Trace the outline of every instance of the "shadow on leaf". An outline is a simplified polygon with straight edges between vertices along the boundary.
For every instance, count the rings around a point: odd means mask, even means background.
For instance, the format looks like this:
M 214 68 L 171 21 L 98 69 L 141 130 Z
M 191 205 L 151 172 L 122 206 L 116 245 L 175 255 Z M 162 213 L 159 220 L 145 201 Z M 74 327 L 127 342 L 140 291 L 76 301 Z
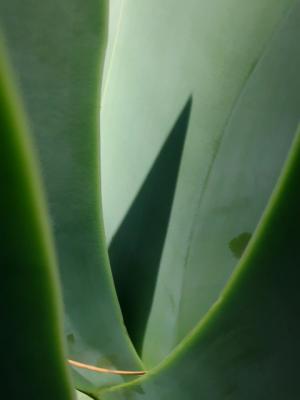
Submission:
M 175 123 L 153 165 L 136 197 L 114 237 L 109 248 L 109 254 L 116 288 L 126 326 L 137 351 L 140 352 L 147 320 L 152 302 L 160 261 L 163 249 L 169 221 L 183 148 L 188 127 L 192 105 L 192 96 L 187 101 Z

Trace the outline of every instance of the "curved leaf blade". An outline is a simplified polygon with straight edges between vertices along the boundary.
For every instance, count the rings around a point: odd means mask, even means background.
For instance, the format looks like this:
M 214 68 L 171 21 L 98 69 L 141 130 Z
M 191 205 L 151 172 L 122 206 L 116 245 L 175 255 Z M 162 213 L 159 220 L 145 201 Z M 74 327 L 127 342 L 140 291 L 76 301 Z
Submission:
M 300 394 L 300 387 L 298 381 L 298 361 L 300 354 L 300 348 L 298 342 L 300 327 L 298 316 L 300 312 L 300 299 L 298 285 L 300 277 L 299 229 L 300 219 L 299 209 L 300 195 L 299 183 L 300 175 L 300 130 L 298 130 L 290 155 L 259 226 L 238 267 L 225 290 L 205 318 L 174 352 L 169 358 L 143 378 L 131 383 L 110 389 L 100 395 L 103 400 L 140 399 L 184 399 L 223 400 L 227 398 L 234 400 L 242 400 L 271 398 L 275 400 L 298 398 Z
M 103 136 L 103 183 L 105 225 L 109 239 L 113 236 L 133 201 L 165 139 L 166 134 L 178 114 L 184 100 L 192 93 L 194 101 L 170 220 L 157 278 L 156 301 L 150 317 L 149 331 L 146 335 L 144 357 L 148 365 L 154 365 L 174 347 L 177 339 L 177 322 L 186 254 L 189 246 L 192 226 L 200 195 L 204 188 L 207 174 L 231 111 L 250 73 L 277 25 L 292 4 L 290 0 L 243 2 L 237 0 L 217 1 L 196 1 L 177 2 L 166 0 L 162 2 L 158 0 L 150 3 L 126 1 L 119 38 L 115 52 L 102 110 Z M 136 316 L 134 324 L 139 325 L 140 314 L 132 308 L 125 312 Z M 169 287 L 164 284 L 169 281 L 170 270 L 174 284 L 169 294 Z M 135 343 L 143 342 L 143 334 L 135 334 Z M 158 345 L 154 350 L 152 344 L 154 332 Z M 146 309 L 143 321 L 149 317 Z
M 5 60 L 6 55 L 2 45 L 2 37 L 0 37 L 0 125 L 1 135 L 0 158 L 0 178 L 2 189 L 0 198 L 1 238 L 0 244 L 1 274 L 1 289 L 0 293 L 2 329 L 0 335 L 2 345 L 1 356 L 2 360 L 1 379 L 2 387 L 11 399 L 46 399 L 73 400 L 73 392 L 66 364 L 62 340 L 62 321 L 60 313 L 61 305 L 56 272 L 56 259 L 45 208 L 45 202 L 36 163 L 29 136 L 27 122 L 15 88 L 9 66 Z
M 140 362 L 131 344 L 124 327 L 112 280 L 106 248 L 102 222 L 99 177 L 99 114 L 100 78 L 106 44 L 107 18 L 107 0 L 95 0 L 87 2 L 70 0 L 45 2 L 27 1 L 5 1 L 0 2 L 0 18 L 14 66 L 18 74 L 20 87 L 36 141 L 44 180 L 58 255 L 65 308 L 65 329 L 69 358 L 90 364 L 117 369 L 140 369 Z M 78 369 L 73 375 L 78 388 L 89 393 L 104 385 L 123 382 L 121 377 L 102 376 Z
M 193 216 L 194 220 L 184 258 L 180 267 L 163 263 L 150 318 L 143 356 L 148 365 L 154 365 L 188 334 L 214 303 L 228 280 L 238 261 L 232 246 L 239 246 L 236 250 L 241 255 L 263 212 L 273 189 L 294 136 L 300 113 L 300 56 L 298 45 L 300 35 L 299 22 L 299 3 L 297 3 L 279 25 L 256 67 L 252 71 L 232 111 L 228 122 L 221 133 L 220 140 L 213 158 L 201 194 L 197 200 L 198 206 Z M 154 336 L 162 338 L 158 345 Z M 186 208 L 190 207 L 187 201 Z

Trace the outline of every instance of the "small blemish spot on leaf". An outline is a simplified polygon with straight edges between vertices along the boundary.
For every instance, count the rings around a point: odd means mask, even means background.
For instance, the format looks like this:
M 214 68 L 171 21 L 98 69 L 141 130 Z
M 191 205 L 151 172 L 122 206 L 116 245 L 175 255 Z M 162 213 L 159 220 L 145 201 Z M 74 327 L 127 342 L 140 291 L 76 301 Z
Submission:
M 74 343 L 75 339 L 75 338 L 74 334 L 70 333 L 72 334 L 68 334 L 67 337 L 67 341 L 70 343 Z
M 234 238 L 229 242 L 229 247 L 233 254 L 237 259 L 241 258 L 241 257 L 245 250 L 252 235 L 252 234 L 248 232 L 244 232 Z
M 141 395 L 145 394 L 145 392 L 142 387 L 142 386 L 137 384 L 132 388 L 136 393 L 141 394 L 143 394 Z

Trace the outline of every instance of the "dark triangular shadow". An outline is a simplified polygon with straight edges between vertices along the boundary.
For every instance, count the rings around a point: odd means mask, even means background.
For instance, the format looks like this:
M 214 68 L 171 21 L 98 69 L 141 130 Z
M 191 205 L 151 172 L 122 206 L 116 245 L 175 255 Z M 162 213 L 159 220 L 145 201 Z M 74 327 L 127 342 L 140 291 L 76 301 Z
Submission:
M 152 302 L 158 271 L 171 211 L 180 163 L 192 106 L 192 96 L 186 103 L 154 163 L 141 188 L 111 243 L 109 250 L 110 260 L 117 292 L 123 314 L 124 320 L 130 336 L 138 352 L 140 353 L 147 320 Z

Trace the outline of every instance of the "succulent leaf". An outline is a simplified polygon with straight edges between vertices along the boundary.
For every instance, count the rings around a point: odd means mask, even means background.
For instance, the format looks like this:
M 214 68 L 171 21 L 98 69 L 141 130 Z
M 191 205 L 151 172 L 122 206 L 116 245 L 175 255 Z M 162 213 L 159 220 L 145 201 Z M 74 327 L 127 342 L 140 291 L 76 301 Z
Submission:
M 38 168 L 29 133 L 28 125 L 20 98 L 14 83 L 14 76 L 8 63 L 6 53 L 0 35 L 0 129 L 1 135 L 0 158 L 0 168 L 1 194 L 0 199 L 1 239 L 0 243 L 1 265 L 1 288 L 0 292 L 1 308 L 1 374 L 2 394 L 9 393 L 10 399 L 54 400 L 73 400 L 73 390 L 67 368 L 63 347 L 62 330 L 61 299 L 58 287 L 57 268 L 52 237 L 50 231 Z
M 95 0 L 84 2 L 80 0 L 56 0 L 47 2 L 2 0 L 0 4 L 0 19 L 8 49 L 15 70 L 31 128 L 36 144 L 43 177 L 58 257 L 65 312 L 65 338 L 68 344 L 68 357 L 79 361 L 115 369 L 141 369 L 140 362 L 126 333 L 113 285 L 103 230 L 100 196 L 99 143 L 100 78 L 103 64 L 107 32 L 107 0 Z M 122 377 L 92 374 L 83 370 L 76 369 L 73 374 L 77 387 L 90 393 L 104 385 L 124 382 Z
M 103 150 L 102 159 L 104 214 L 108 237 L 112 237 L 111 246 L 122 236 L 124 251 L 121 258 L 112 258 L 112 267 L 125 320 L 131 337 L 138 348 L 144 343 L 142 355 L 147 367 L 155 366 L 175 347 L 205 314 L 216 300 L 238 262 L 230 247 L 233 240 L 242 235 L 249 237 L 253 232 L 266 205 L 290 146 L 299 117 L 298 34 L 297 27 L 286 28 L 288 15 L 296 15 L 295 1 L 265 1 L 243 2 L 237 0 L 213 1 L 139 2 L 138 6 L 130 1 L 125 3 L 118 41 L 115 50 L 103 102 L 102 118 Z M 144 261 L 156 246 L 155 234 L 147 247 L 139 245 L 142 235 L 120 234 L 126 221 L 127 227 L 132 205 L 147 210 L 147 204 L 155 204 L 158 209 L 163 193 L 158 192 L 149 194 L 150 200 L 139 194 L 155 161 L 156 156 L 184 101 L 192 92 L 193 104 L 172 208 L 167 226 L 159 267 L 154 263 L 146 269 L 157 273 L 152 279 L 140 279 L 139 290 L 129 290 L 136 276 L 140 276 Z M 136 221 L 137 232 L 148 232 L 149 220 L 157 213 L 154 206 Z M 146 293 L 152 308 L 149 316 L 149 307 L 138 310 Z M 146 332 L 140 328 L 149 317 Z M 157 232 L 161 229 L 160 220 L 151 222 L 157 225 Z
M 229 398 L 233 400 L 250 399 L 271 399 L 278 400 L 299 398 L 300 388 L 298 380 L 298 361 L 300 354 L 298 340 L 300 333 L 300 324 L 298 316 L 300 312 L 300 297 L 298 287 L 300 276 L 300 261 L 298 229 L 300 222 L 300 215 L 298 211 L 300 200 L 300 129 L 299 129 L 284 169 L 271 197 L 267 208 L 257 229 L 228 285 L 218 300 L 198 325 L 173 353 L 147 375 L 129 384 L 112 388 L 99 394 L 102 400 L 141 399 L 145 400 L 164 399 L 185 399 L 222 400 Z

